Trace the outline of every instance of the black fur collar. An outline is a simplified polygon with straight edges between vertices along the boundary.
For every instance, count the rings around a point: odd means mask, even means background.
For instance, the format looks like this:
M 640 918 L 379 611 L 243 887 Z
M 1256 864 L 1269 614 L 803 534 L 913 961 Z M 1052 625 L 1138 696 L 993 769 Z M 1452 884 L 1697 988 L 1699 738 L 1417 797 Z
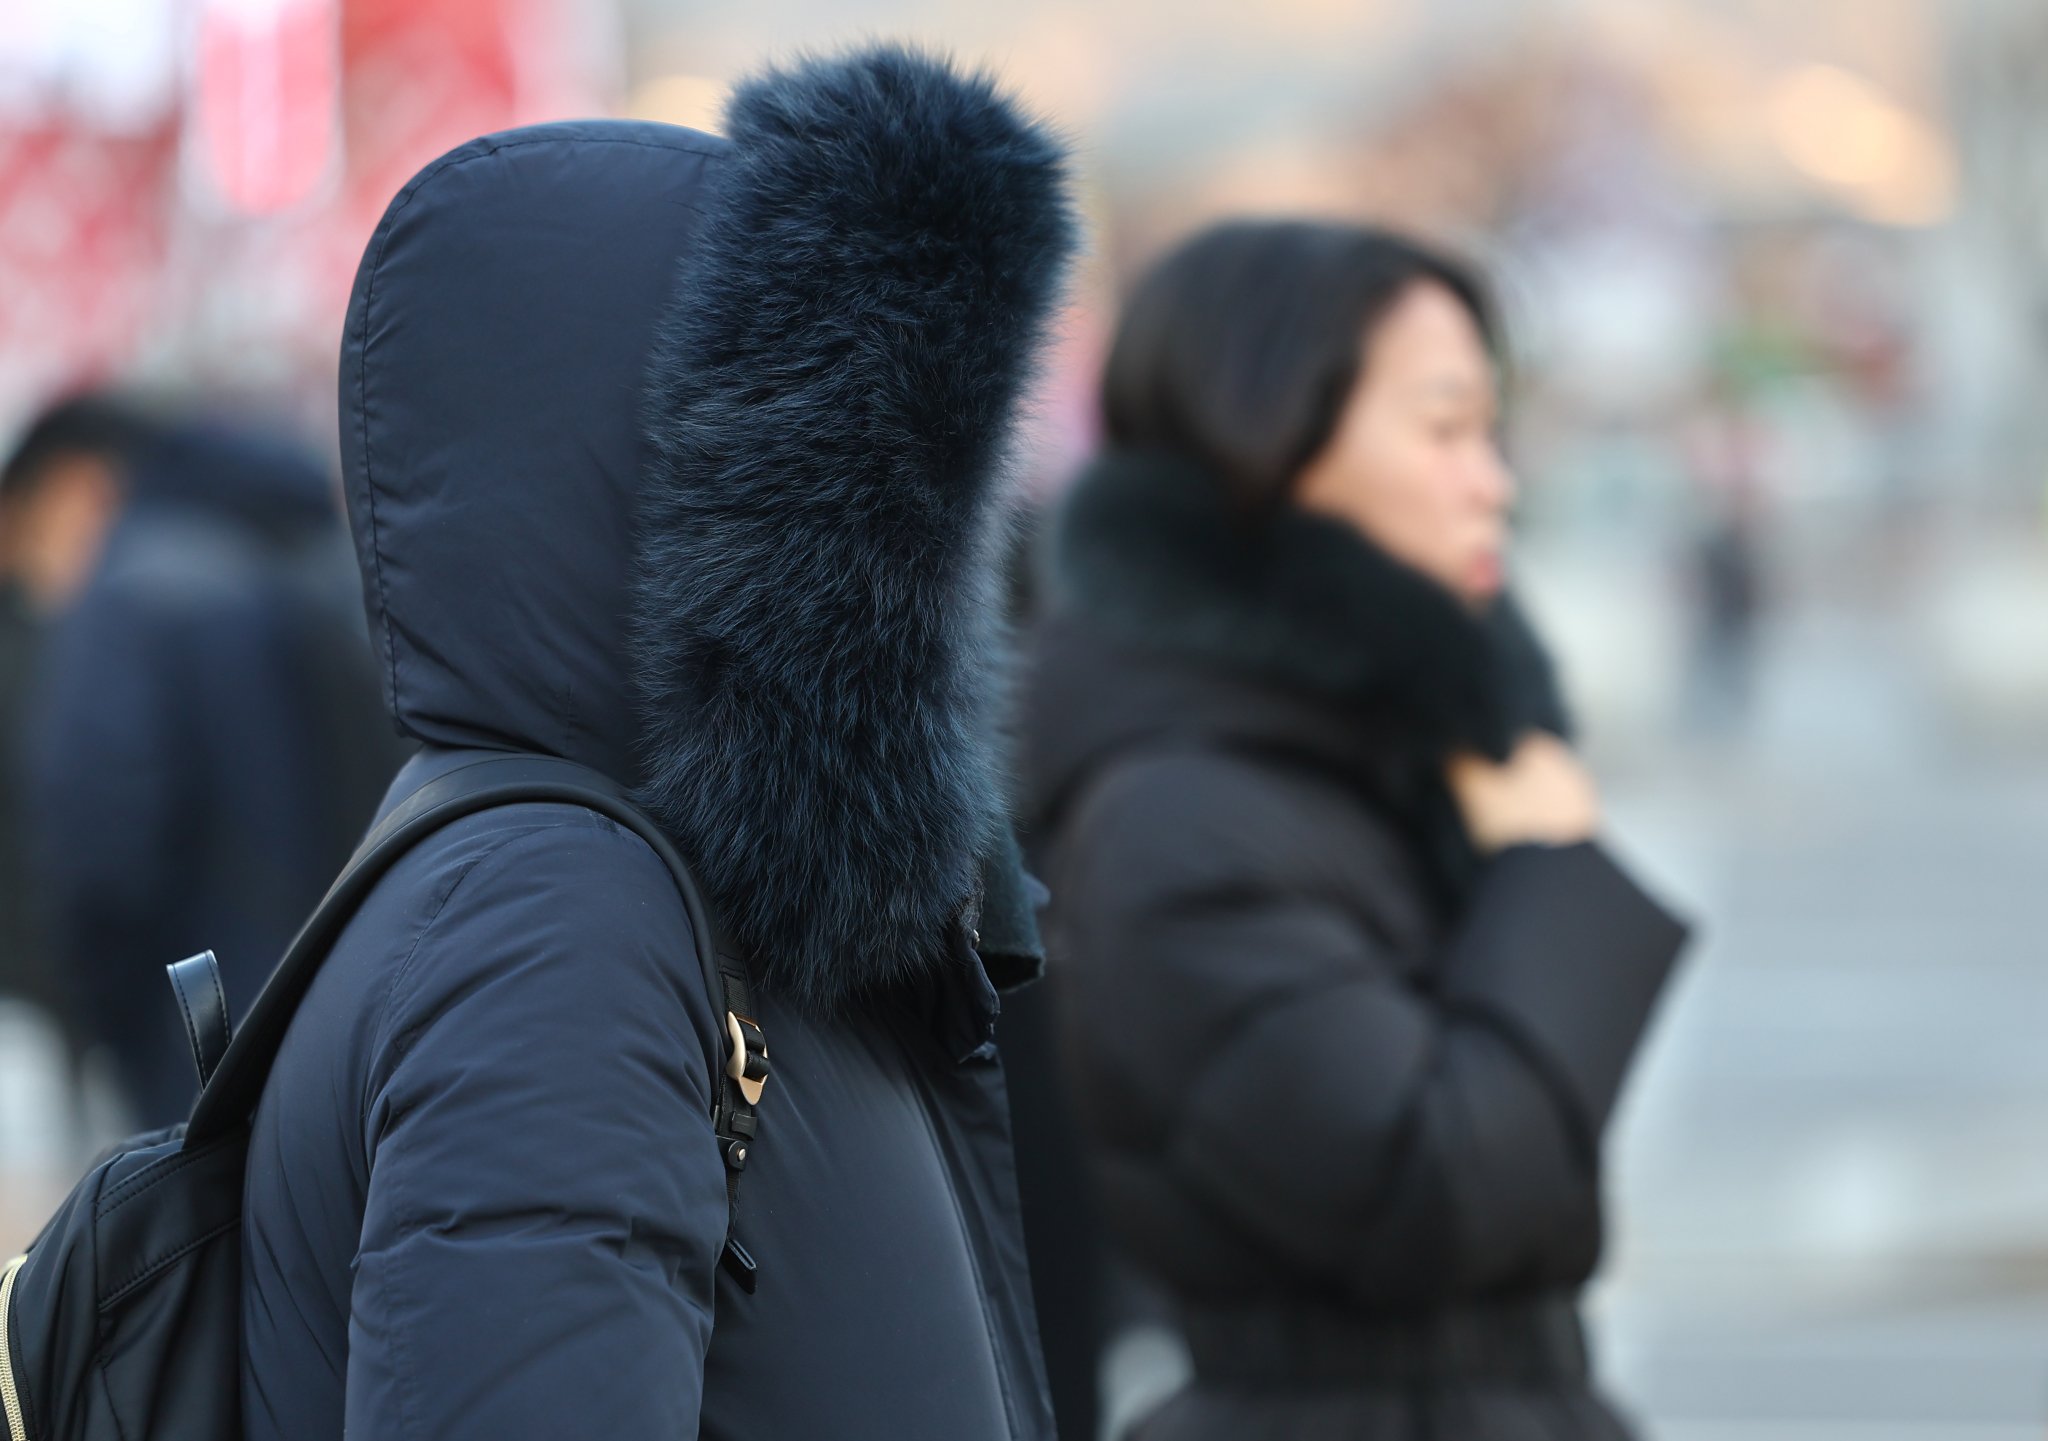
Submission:
M 919 53 L 885 48 L 769 74 L 738 89 L 725 116 L 733 148 L 659 340 L 646 407 L 654 462 L 643 505 L 634 614 L 635 682 L 643 716 L 641 796 L 698 865 L 726 921 L 769 983 L 813 1010 L 892 984 L 937 963 L 962 905 L 973 905 L 981 858 L 1003 851 L 1007 817 L 995 750 L 998 478 L 1015 408 L 1055 302 L 1075 233 L 1059 144 L 992 88 Z
M 1234 514 L 1220 485 L 1202 471 L 1174 458 L 1111 453 L 1098 461 L 1072 491 L 1060 524 L 1055 564 L 1063 603 L 1089 622 L 1147 650 L 1207 664 L 1374 713 L 1431 758 L 1465 747 L 1504 759 L 1516 737 L 1532 727 L 1564 733 L 1567 725 L 1549 661 L 1516 605 L 1506 599 L 1477 617 L 1439 585 L 1387 556 L 1347 525 L 1291 507 L 1255 519 Z

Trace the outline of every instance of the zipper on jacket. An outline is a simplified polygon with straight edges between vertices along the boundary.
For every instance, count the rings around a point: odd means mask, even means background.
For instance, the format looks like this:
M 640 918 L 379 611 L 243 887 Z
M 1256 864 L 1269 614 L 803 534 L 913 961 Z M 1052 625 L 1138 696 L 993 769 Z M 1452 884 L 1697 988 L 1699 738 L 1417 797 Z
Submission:
M 25 1416 L 13 1369 L 9 1336 L 11 1316 L 11 1300 L 17 1274 L 27 1258 L 23 1254 L 9 1262 L 0 1274 L 0 1408 L 4 1408 L 8 1441 L 29 1441 Z

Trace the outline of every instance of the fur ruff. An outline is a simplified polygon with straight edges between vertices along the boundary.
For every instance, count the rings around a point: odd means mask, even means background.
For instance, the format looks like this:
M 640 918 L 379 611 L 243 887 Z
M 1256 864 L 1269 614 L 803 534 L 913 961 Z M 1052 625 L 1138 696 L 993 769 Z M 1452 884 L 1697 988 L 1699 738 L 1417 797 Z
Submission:
M 1549 660 L 1515 602 L 1506 598 L 1476 616 L 1439 584 L 1394 560 L 1342 522 L 1289 506 L 1256 518 L 1233 514 L 1221 485 L 1187 462 L 1168 457 L 1112 454 L 1098 461 L 1070 495 L 1059 529 L 1056 566 L 1063 602 L 1092 622 L 1143 648 L 1209 664 L 1385 715 L 1430 756 L 1467 747 L 1504 760 L 1516 738 L 1532 727 L 1567 734 L 1566 718 Z
M 1061 145 L 981 76 L 964 76 L 926 54 L 886 47 L 770 73 L 740 86 L 725 113 L 732 146 L 657 342 L 645 407 L 654 466 L 643 499 L 634 595 L 634 681 L 642 718 L 642 800 L 684 847 L 764 981 L 813 1011 L 892 984 L 935 964 L 1007 822 L 996 747 L 999 482 L 1013 419 L 1058 297 L 1075 234 Z

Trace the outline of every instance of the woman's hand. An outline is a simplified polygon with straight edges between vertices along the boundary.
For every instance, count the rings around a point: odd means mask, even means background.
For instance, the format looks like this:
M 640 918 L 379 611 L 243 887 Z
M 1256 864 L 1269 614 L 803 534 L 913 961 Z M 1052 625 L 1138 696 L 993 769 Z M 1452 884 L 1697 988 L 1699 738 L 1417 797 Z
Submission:
M 1567 845 L 1593 838 L 1601 823 L 1597 789 L 1583 765 L 1563 741 L 1548 733 L 1532 732 L 1523 738 L 1505 763 L 1495 763 L 1477 754 L 1461 753 L 1447 761 L 1446 776 L 1473 842 L 1482 854 L 1490 855 L 1520 843 Z

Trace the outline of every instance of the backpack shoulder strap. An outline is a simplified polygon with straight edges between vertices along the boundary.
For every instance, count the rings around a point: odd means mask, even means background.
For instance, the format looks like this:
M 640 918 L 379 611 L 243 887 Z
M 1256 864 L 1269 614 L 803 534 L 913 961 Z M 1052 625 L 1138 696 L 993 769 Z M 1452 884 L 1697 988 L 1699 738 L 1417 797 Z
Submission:
M 745 956 L 716 925 L 688 866 L 658 826 L 607 776 L 577 763 L 545 755 L 489 754 L 440 774 L 406 797 L 372 830 L 291 944 L 205 1085 L 187 1127 L 186 1146 L 198 1147 L 246 1123 L 254 1111 L 291 1019 L 332 945 L 371 888 L 400 858 L 426 837 L 467 816 L 512 804 L 557 802 L 595 811 L 638 835 L 663 861 L 684 903 L 713 1015 L 723 1019 L 727 1050 L 722 1067 L 714 1069 L 712 1111 L 728 1182 L 729 1222 L 722 1264 L 744 1290 L 753 1291 L 756 1265 L 734 1234 L 738 1184 L 757 1131 L 757 1109 L 769 1072 L 766 1041 L 754 1015 Z

